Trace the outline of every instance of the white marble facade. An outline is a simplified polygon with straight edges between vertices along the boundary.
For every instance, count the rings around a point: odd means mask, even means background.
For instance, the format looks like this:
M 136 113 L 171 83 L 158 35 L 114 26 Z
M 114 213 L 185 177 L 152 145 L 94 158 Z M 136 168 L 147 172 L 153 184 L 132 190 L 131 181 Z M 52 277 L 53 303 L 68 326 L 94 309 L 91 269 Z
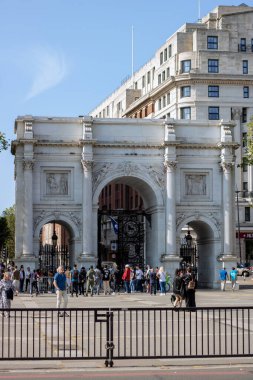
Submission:
M 231 266 L 237 261 L 235 254 L 234 221 L 234 152 L 238 145 L 233 139 L 234 124 L 230 122 L 209 122 L 141 119 L 95 119 L 91 117 L 65 118 L 54 118 L 26 116 L 17 118 L 15 124 L 16 140 L 12 142 L 12 152 L 15 156 L 16 202 L 16 262 L 35 267 L 38 263 L 40 229 L 46 223 L 56 221 L 68 228 L 71 238 L 70 251 L 72 263 L 88 266 L 97 262 L 97 222 L 98 198 L 103 188 L 109 183 L 116 180 L 134 187 L 140 192 L 143 199 L 146 212 L 151 214 L 152 222 L 145 225 L 145 262 L 157 266 L 163 265 L 171 274 L 179 263 L 180 234 L 183 227 L 187 224 L 193 228 L 197 236 L 199 263 L 199 282 L 206 287 L 216 287 L 218 283 L 218 270 L 223 263 L 217 259 L 221 258 Z

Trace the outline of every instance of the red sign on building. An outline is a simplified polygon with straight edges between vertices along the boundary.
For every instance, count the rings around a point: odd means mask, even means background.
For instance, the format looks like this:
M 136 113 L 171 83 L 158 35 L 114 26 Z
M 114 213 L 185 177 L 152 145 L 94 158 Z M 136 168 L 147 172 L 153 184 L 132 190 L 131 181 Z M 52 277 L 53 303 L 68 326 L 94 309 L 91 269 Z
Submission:
M 253 232 L 240 232 L 240 238 L 247 239 L 253 239 Z M 238 232 L 236 232 L 236 238 L 237 238 L 239 237 Z

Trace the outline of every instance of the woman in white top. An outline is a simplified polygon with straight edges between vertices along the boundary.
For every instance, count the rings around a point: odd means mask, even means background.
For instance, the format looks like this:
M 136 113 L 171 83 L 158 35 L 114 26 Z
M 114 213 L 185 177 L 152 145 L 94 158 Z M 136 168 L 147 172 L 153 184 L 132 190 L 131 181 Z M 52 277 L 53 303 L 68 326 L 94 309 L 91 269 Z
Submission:
M 163 267 L 161 266 L 158 272 L 159 283 L 160 287 L 160 295 L 165 295 L 166 291 L 166 272 L 165 272 Z

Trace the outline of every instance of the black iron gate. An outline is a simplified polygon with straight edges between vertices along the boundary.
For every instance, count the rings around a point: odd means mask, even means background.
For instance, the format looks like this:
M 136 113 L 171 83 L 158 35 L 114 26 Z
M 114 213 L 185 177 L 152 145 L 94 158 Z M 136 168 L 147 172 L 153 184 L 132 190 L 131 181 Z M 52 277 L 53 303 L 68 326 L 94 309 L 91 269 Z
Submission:
M 114 260 L 120 268 L 123 268 L 125 264 L 130 264 L 134 266 L 139 265 L 144 268 L 145 255 L 144 251 L 145 231 L 145 220 L 147 220 L 151 226 L 151 215 L 147 214 L 143 211 L 110 210 L 102 211 L 98 211 L 98 257 L 100 262 L 106 260 L 108 261 L 108 250 L 110 250 L 110 241 L 106 241 L 107 237 L 103 236 L 103 223 L 106 223 L 105 219 L 112 222 L 111 227 L 116 233 L 116 248 L 114 254 L 115 258 Z M 100 243 L 104 237 L 103 245 Z M 105 247 L 109 245 L 109 249 Z
M 40 246 L 39 259 L 39 266 L 41 271 L 45 273 L 45 272 L 48 273 L 50 271 L 54 272 L 56 270 L 58 266 L 63 265 L 66 269 L 66 267 L 71 265 L 70 264 L 69 250 L 67 245 L 61 246 L 55 246 L 47 244 Z
M 198 262 L 197 249 L 196 245 L 192 245 L 182 244 L 180 248 L 181 266 L 183 268 L 185 268 L 189 266 L 192 268 L 192 272 L 197 276 Z

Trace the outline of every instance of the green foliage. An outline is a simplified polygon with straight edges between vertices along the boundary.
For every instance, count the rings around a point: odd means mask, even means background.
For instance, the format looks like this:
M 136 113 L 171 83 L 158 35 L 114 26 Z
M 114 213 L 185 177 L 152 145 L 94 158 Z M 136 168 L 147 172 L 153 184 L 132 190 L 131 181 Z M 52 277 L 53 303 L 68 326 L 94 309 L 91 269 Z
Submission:
M 242 163 L 237 165 L 240 167 L 241 167 L 245 165 L 253 165 L 253 115 L 250 120 L 247 124 L 248 129 L 247 130 L 247 136 L 245 140 L 244 140 L 246 147 L 246 155 L 243 157 L 242 162 Z
M 6 139 L 5 134 L 4 135 L 1 131 L 0 134 L 0 153 L 3 150 L 7 150 L 9 145 Z
M 14 258 L 15 254 L 15 206 L 11 206 L 13 207 L 8 208 L 3 212 L 3 216 L 0 219 L 0 247 L 4 247 L 3 246 L 7 247 L 8 253 L 9 258 Z

